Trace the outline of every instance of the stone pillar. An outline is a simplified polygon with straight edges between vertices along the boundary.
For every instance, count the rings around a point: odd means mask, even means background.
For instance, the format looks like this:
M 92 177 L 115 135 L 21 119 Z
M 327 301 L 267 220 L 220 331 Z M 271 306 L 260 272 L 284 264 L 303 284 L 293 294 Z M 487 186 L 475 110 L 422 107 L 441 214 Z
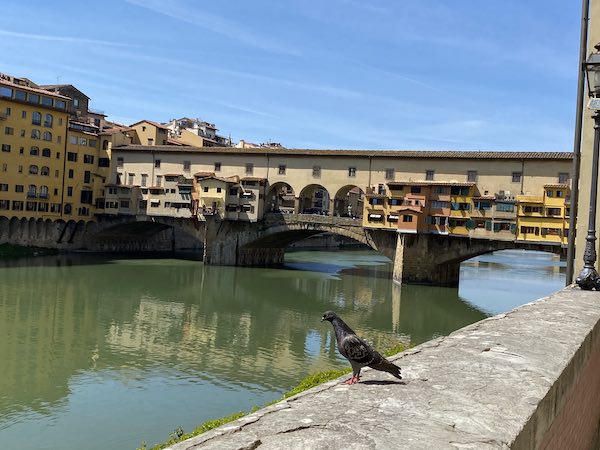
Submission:
M 399 234 L 397 241 L 393 270 L 393 280 L 401 284 L 408 283 L 452 287 L 458 287 L 460 262 L 441 262 L 445 253 L 439 244 L 447 246 L 451 243 L 449 237 L 418 234 Z
M 300 213 L 300 199 L 299 197 L 295 197 L 294 200 L 294 214 L 296 214 L 296 215 Z
M 330 198 L 329 201 L 328 215 L 330 216 L 334 216 L 335 206 L 335 200 L 334 198 Z

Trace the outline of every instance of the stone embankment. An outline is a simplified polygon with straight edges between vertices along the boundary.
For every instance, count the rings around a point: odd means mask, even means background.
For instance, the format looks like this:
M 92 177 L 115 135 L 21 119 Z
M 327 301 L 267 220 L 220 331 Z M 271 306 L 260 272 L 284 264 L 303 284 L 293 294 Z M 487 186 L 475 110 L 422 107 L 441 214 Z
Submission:
M 399 382 L 381 371 L 364 370 L 361 382 L 353 386 L 342 385 L 342 379 L 330 382 L 253 413 L 243 418 L 170 447 L 174 450 L 209 449 L 442 449 L 578 449 L 597 448 L 600 411 L 600 293 L 568 288 L 548 297 L 466 327 L 448 336 L 431 341 L 391 358 L 403 368 L 404 380 Z

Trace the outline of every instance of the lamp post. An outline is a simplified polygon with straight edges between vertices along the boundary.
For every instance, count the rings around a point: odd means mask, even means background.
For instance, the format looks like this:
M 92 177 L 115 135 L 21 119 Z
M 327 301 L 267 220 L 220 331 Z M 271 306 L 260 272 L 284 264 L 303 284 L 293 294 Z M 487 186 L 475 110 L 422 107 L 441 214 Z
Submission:
M 595 246 L 596 240 L 596 212 L 598 181 L 598 169 L 600 138 L 600 43 L 595 46 L 596 51 L 590 55 L 584 64 L 587 77 L 589 101 L 588 108 L 593 110 L 594 128 L 594 135 L 591 184 L 589 210 L 588 232 L 586 237 L 586 241 L 583 259 L 584 259 L 584 267 L 577 277 L 576 282 L 581 289 L 588 290 L 595 289 L 600 291 L 600 277 L 594 266 L 596 261 L 596 250 Z

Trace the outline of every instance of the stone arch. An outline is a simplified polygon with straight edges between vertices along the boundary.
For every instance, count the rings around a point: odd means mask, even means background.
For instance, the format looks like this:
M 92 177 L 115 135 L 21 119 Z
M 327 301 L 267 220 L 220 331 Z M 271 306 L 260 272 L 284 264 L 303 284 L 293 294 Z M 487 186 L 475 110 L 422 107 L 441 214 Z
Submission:
M 295 212 L 295 194 L 293 188 L 288 183 L 282 182 L 277 182 L 270 186 L 267 194 L 265 207 L 267 212 L 277 212 L 287 214 L 291 214 Z
M 329 193 L 325 187 L 319 184 L 311 184 L 304 187 L 298 196 L 299 200 L 299 213 L 306 214 L 331 215 L 330 206 L 330 200 L 331 198 Z
M 343 217 L 362 218 L 364 198 L 365 193 L 361 188 L 355 185 L 346 185 L 339 189 L 335 195 L 333 205 L 333 215 Z
M 9 235 L 10 223 L 9 219 L 6 217 L 2 216 L 1 218 L 0 216 L 0 243 L 8 242 Z
M 44 222 L 44 240 L 47 242 L 52 242 L 54 235 L 52 232 L 53 228 L 53 221 L 50 219 L 46 219 Z
M 16 217 L 13 216 L 10 220 L 9 227 L 9 239 L 12 240 L 17 238 L 20 228 L 20 219 Z

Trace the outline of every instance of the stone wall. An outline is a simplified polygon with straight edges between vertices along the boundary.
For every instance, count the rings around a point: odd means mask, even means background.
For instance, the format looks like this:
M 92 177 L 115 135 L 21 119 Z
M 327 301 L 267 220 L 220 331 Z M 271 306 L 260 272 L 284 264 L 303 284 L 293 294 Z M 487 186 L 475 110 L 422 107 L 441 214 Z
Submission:
M 209 449 L 360 449 L 589 449 L 598 448 L 598 434 L 600 419 L 600 293 L 567 288 L 551 296 L 469 326 L 444 337 L 431 341 L 391 358 L 402 370 L 404 379 L 399 381 L 382 372 L 366 369 L 359 384 L 352 386 L 342 385 L 342 379 L 327 383 L 251 414 L 234 422 L 170 447 L 174 450 Z

